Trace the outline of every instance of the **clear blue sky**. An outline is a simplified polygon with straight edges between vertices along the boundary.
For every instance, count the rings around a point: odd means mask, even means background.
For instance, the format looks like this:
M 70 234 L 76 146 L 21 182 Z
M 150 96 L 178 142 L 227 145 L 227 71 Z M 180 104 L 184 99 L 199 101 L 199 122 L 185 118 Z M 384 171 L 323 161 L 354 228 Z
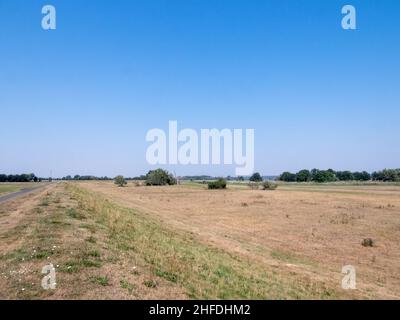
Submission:
M 6 173 L 34 172 L 40 176 L 73 174 L 116 175 L 139 175 L 152 168 L 145 162 L 146 132 L 153 127 L 167 129 L 168 120 L 177 120 L 180 128 L 255 128 L 255 169 L 265 175 L 314 167 L 371 171 L 388 167 L 400 167 L 400 0 L 365 0 L 359 1 L 269 0 L 90 0 L 0 0 L 0 171 Z M 195 174 L 234 175 L 234 169 L 230 166 L 166 167 L 178 174 Z M 41 7 L 50 3 L 57 8 L 57 31 L 44 31 L 41 27 Z M 357 31 L 341 30 L 341 7 L 350 3 L 357 8 Z

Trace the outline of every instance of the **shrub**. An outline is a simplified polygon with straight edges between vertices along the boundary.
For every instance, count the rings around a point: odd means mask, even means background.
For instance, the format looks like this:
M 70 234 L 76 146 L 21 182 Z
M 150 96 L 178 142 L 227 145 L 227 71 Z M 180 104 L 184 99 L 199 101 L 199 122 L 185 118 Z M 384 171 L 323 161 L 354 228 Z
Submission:
M 374 241 L 370 238 L 365 238 L 367 239 L 363 239 L 362 244 L 362 246 L 367 247 L 373 247 L 374 245 Z
M 268 181 L 264 181 L 262 184 L 263 191 L 264 190 L 273 190 L 277 189 L 278 185 L 275 183 Z
M 173 185 L 177 184 L 177 180 L 173 177 L 173 175 L 166 171 L 162 169 L 156 169 L 158 170 L 153 170 L 148 172 L 146 176 L 146 185 L 151 186 L 172 185 Z
M 120 176 L 115 177 L 114 182 L 118 187 L 125 187 L 123 186 L 127 185 L 127 183 L 125 179 L 122 175 L 118 175 Z
M 225 179 L 219 178 L 221 179 L 219 179 L 215 181 L 208 182 L 208 189 L 226 189 L 226 187 L 227 183 Z

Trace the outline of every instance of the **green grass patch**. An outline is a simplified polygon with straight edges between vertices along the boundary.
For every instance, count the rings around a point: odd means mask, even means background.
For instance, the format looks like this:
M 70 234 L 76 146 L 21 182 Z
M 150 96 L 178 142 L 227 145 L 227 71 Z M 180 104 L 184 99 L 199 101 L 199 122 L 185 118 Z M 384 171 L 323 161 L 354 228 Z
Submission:
M 77 209 L 73 208 L 69 208 L 66 210 L 66 214 L 70 217 L 74 219 L 81 220 L 85 219 L 84 218 L 84 217 Z
M 132 293 L 135 289 L 136 288 L 134 284 L 132 284 L 126 280 L 125 279 L 121 279 L 123 280 L 120 280 L 120 286 L 122 289 L 126 289 L 130 292 L 128 293 Z
M 102 286 L 108 286 L 109 284 L 109 280 L 107 276 L 95 276 L 90 278 L 91 282 Z

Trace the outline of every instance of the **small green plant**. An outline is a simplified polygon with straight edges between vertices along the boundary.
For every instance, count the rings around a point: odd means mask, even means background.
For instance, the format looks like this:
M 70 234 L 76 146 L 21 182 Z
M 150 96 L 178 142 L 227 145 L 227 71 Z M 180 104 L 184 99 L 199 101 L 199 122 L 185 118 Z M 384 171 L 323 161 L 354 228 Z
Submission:
M 219 179 L 215 181 L 208 182 L 208 189 L 226 189 L 227 183 L 225 179 L 219 178 L 221 179 Z
M 84 216 L 77 211 L 77 210 L 73 208 L 71 208 L 67 209 L 67 212 L 66 212 L 69 217 L 80 220 L 84 219 Z
M 175 283 L 177 282 L 178 278 L 177 274 L 170 272 L 163 271 L 159 269 L 157 269 L 155 273 L 156 273 L 157 276 L 164 278 L 169 281 Z
M 88 252 L 89 256 L 98 258 L 100 257 L 100 253 L 96 250 L 92 250 L 94 251 L 90 251 L 89 254 Z
M 146 279 L 143 283 L 146 287 L 151 288 L 156 288 L 157 286 L 157 285 L 156 281 L 149 279 L 147 281 Z
M 109 280 L 107 276 L 95 276 L 97 277 L 92 277 L 91 280 L 93 283 L 96 283 L 102 286 L 108 286 L 109 284 Z
M 127 185 L 127 183 L 125 179 L 122 175 L 119 175 L 115 177 L 114 182 L 118 187 L 123 187 Z
M 362 245 L 362 246 L 367 247 L 372 247 L 374 246 L 374 242 L 373 239 L 369 238 L 365 238 L 364 240 L 363 238 Z
M 128 293 L 132 293 L 135 288 L 135 285 L 128 282 L 127 280 L 123 279 L 121 280 L 120 281 L 120 287 L 124 289 L 126 289 L 130 292 Z

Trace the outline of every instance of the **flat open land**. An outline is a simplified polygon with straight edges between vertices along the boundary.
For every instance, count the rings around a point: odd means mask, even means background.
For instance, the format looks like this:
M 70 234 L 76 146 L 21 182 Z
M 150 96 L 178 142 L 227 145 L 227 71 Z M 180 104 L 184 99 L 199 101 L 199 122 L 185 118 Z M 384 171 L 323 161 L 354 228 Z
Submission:
M 23 299 L 82 299 L 172 299 L 176 298 L 291 299 L 400 299 L 400 185 L 308 185 L 294 184 L 280 185 L 276 191 L 251 190 L 242 185 L 230 185 L 227 190 L 206 190 L 204 185 L 192 183 L 169 187 L 139 187 L 130 181 L 127 187 L 119 188 L 111 182 L 72 182 L 54 184 L 40 191 L 0 205 L 0 298 Z M 45 290 L 41 288 L 41 268 L 49 262 L 56 266 L 57 290 Z M 344 290 L 341 286 L 344 265 L 353 265 L 356 271 L 356 290 Z M 368 237 L 373 240 L 373 247 L 364 247 L 361 242 Z
M 33 183 L 0 183 L 0 196 L 26 189 L 30 188 L 35 186 L 35 184 Z

